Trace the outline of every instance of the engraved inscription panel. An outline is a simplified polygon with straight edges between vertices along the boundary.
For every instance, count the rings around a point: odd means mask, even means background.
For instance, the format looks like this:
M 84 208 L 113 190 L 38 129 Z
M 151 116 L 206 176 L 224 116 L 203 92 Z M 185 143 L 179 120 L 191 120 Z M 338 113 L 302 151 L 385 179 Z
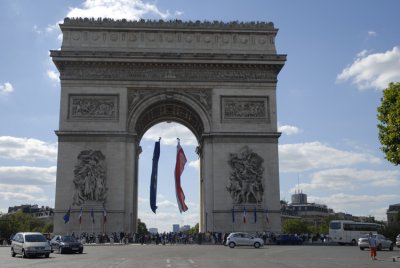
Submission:
M 119 103 L 118 99 L 118 95 L 69 95 L 69 104 L 68 119 L 73 120 L 118 120 Z
M 269 114 L 269 97 L 249 97 L 245 98 L 241 97 L 222 97 L 221 102 L 222 111 L 221 114 L 223 120 L 250 119 L 255 119 L 266 120 L 269 122 L 270 119 Z

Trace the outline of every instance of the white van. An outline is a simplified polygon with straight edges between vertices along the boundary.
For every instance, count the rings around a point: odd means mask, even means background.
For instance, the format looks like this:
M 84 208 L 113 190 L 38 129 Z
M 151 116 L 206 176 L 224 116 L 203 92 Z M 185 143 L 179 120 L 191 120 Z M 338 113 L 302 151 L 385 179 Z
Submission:
M 19 253 L 24 258 L 31 256 L 44 256 L 47 258 L 49 257 L 51 252 L 51 248 L 49 243 L 47 239 L 41 233 L 33 232 L 20 232 L 15 235 L 12 240 L 11 245 L 11 256 L 14 257 Z

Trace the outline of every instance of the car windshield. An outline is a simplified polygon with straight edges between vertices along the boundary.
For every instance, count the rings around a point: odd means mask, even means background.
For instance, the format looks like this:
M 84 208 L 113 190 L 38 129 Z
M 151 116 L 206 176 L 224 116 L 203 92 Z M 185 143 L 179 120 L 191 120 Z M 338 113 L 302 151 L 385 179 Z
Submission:
M 25 235 L 25 241 L 28 242 L 45 242 L 47 241 L 45 237 L 43 235 L 37 234 L 32 234 L 30 235 Z
M 341 223 L 339 222 L 331 222 L 330 225 L 330 229 L 335 229 L 336 230 L 341 228 Z
M 76 242 L 76 239 L 74 237 L 70 236 L 65 236 L 61 238 L 61 241 L 64 242 Z

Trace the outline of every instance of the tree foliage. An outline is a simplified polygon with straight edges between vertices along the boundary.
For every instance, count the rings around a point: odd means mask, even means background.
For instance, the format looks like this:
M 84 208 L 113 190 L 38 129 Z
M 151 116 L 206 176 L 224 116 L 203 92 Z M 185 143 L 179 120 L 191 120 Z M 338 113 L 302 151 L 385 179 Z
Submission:
M 282 225 L 282 229 L 283 233 L 292 234 L 300 234 L 307 233 L 309 232 L 309 228 L 306 222 L 302 219 L 287 219 L 289 220 L 285 220 Z
M 388 88 L 383 91 L 383 96 L 381 99 L 381 106 L 378 107 L 378 113 L 377 117 L 380 122 L 378 125 L 379 132 L 378 136 L 381 144 L 382 144 L 381 150 L 385 153 L 385 158 L 396 166 L 400 164 L 400 83 L 390 83 Z
M 32 231 L 44 233 L 51 233 L 53 230 L 53 224 L 46 223 L 38 219 L 33 217 L 29 214 L 23 213 L 22 211 L 18 211 L 18 212 L 10 214 L 2 215 L 0 218 L 0 238 L 5 239 L 9 239 L 11 235 L 12 235 L 18 232 L 25 232 Z
M 148 230 L 145 223 L 143 222 L 138 218 L 137 220 L 137 224 L 138 234 L 140 235 L 144 235 L 148 234 Z
M 199 223 L 196 223 L 196 225 L 188 230 L 188 234 L 190 235 L 194 235 L 198 233 L 199 233 Z

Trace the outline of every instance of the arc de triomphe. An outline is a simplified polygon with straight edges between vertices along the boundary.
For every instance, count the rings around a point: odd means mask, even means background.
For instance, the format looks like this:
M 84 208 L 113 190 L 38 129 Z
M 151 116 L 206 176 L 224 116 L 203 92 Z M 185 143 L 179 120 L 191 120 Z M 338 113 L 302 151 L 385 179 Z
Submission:
M 63 35 L 61 50 L 51 50 L 51 56 L 60 73 L 61 93 L 59 130 L 55 132 L 58 137 L 58 153 L 54 233 L 103 232 L 135 232 L 138 209 L 138 163 L 141 150 L 140 141 L 144 133 L 157 122 L 170 121 L 181 123 L 190 129 L 198 139 L 197 151 L 200 161 L 200 232 L 211 231 L 219 232 L 280 230 L 280 206 L 278 152 L 278 139 L 280 134 L 277 130 L 276 97 L 277 76 L 286 61 L 286 56 L 277 54 L 274 41 L 278 30 L 270 23 L 151 21 L 135 21 L 100 19 L 66 19 L 60 25 Z M 81 208 L 86 219 L 80 226 L 77 222 Z M 63 217 L 71 206 L 70 222 L 64 223 Z M 247 223 L 243 223 L 243 213 L 246 209 Z M 104 210 L 107 214 L 107 222 L 102 221 Z M 91 214 L 95 219 L 94 223 L 90 220 Z

